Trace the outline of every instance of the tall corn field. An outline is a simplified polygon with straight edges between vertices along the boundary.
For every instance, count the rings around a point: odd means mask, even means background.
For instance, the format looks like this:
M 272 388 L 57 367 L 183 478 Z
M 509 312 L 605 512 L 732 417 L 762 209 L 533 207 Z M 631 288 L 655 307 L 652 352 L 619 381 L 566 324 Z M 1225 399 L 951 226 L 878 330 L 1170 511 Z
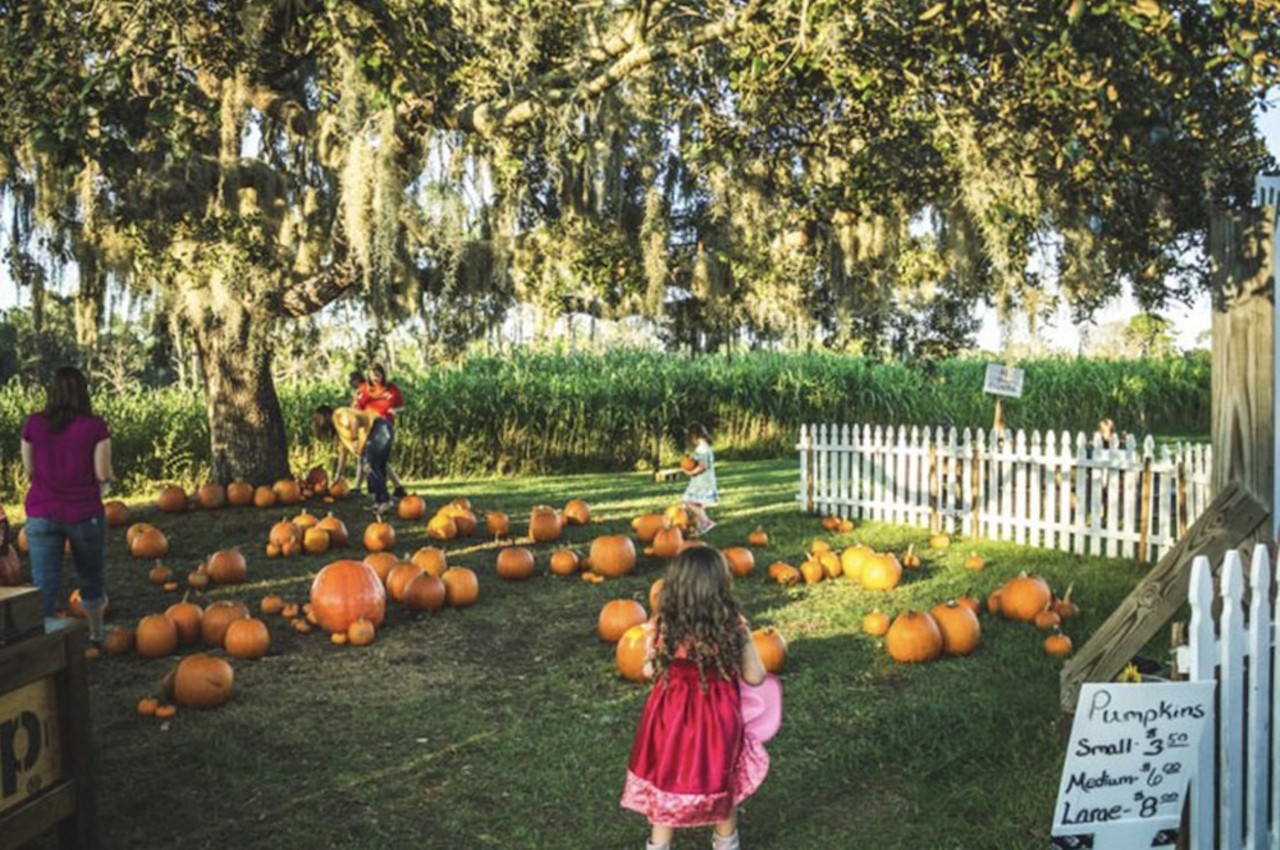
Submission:
M 402 476 L 510 474 L 612 469 L 629 470 L 656 463 L 670 465 L 683 450 L 682 435 L 689 422 L 700 421 L 711 429 L 719 457 L 760 457 L 790 454 L 802 422 L 832 422 L 990 427 L 994 402 L 982 392 L 985 362 L 973 359 L 944 360 L 928 373 L 899 364 L 823 353 L 769 353 L 694 357 L 639 351 L 617 351 L 602 355 L 529 352 L 500 358 L 482 357 L 417 373 L 392 376 L 405 393 L 408 407 L 397 423 L 393 465 Z M 1052 359 L 1025 362 L 1024 398 L 1005 401 L 1005 421 L 1011 428 L 1090 430 L 1102 416 L 1111 416 L 1122 431 L 1203 436 L 1209 431 L 1210 373 L 1207 353 L 1180 357 L 1132 361 Z M 170 388 L 95 397 L 95 408 L 111 426 L 117 473 L 128 491 L 171 480 L 191 487 L 208 476 L 208 429 L 201 395 Z M 309 432 L 310 412 L 317 404 L 343 405 L 348 397 L 346 386 L 319 383 L 283 385 L 280 391 L 295 469 L 330 460 L 329 447 L 316 444 Z M 42 394 L 11 382 L 0 389 L 0 501 L 13 502 L 26 489 L 19 460 L 18 434 L 25 415 L 43 404 Z

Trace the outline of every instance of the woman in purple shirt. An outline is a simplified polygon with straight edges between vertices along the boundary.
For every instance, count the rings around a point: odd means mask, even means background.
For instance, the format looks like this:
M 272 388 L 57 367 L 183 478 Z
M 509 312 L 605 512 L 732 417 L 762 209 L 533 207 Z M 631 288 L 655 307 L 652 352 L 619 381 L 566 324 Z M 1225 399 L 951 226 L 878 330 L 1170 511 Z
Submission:
M 103 638 L 103 616 L 107 598 L 105 590 L 105 523 L 102 492 L 113 479 L 109 433 L 105 421 L 92 413 L 86 378 L 77 368 L 60 367 L 48 387 L 45 408 L 28 416 L 21 433 L 21 457 L 31 483 L 25 499 L 26 529 L 34 582 L 41 588 L 46 626 L 53 626 L 61 584 L 61 562 L 65 542 L 69 540 L 82 601 L 87 617 L 91 641 L 98 642 Z

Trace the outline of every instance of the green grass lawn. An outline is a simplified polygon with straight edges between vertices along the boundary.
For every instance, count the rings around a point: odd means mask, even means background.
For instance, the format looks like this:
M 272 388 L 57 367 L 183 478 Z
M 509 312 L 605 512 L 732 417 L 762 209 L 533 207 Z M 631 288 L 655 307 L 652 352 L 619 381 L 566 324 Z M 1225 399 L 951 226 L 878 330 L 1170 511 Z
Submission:
M 647 825 L 617 805 L 635 722 L 647 691 L 616 676 L 612 649 L 595 637 L 596 614 L 606 601 L 623 595 L 643 600 L 663 565 L 643 556 L 634 575 L 598 585 L 546 573 L 549 544 L 537 548 L 539 573 L 527 583 L 503 583 L 492 569 L 497 544 L 473 537 L 450 547 L 450 561 L 479 571 L 482 597 L 474 607 L 415 616 L 393 606 L 375 644 L 365 649 L 333 646 L 323 635 L 294 635 L 281 618 L 269 618 L 275 651 L 258 662 L 235 662 L 236 693 L 229 705 L 212 711 L 182 711 L 168 726 L 134 716 L 135 701 L 153 692 L 174 661 L 108 658 L 90 665 L 96 768 L 105 845 L 112 848 L 238 847 L 642 848 Z M 794 460 L 719 465 L 724 500 L 710 541 L 721 546 L 740 544 L 757 523 L 769 529 L 772 545 L 757 552 L 757 573 L 737 586 L 754 625 L 773 624 L 790 640 L 783 728 L 769 746 L 773 769 L 761 790 L 742 807 L 743 846 L 757 848 L 1038 848 L 1045 846 L 1064 745 L 1057 735 L 1059 662 L 1044 656 L 1033 627 L 983 618 L 984 641 L 974 656 L 919 666 L 898 666 L 859 625 L 870 609 L 926 608 L 971 588 L 981 595 L 1023 569 L 1041 573 L 1060 589 L 1071 581 L 1085 614 L 1067 628 L 1078 647 L 1144 573 L 1140 564 L 979 542 L 930 552 L 925 531 L 873 523 L 833 536 L 797 508 Z M 547 478 L 429 481 L 411 489 L 427 497 L 430 509 L 459 494 L 512 515 L 514 532 L 523 533 L 530 506 L 582 496 L 605 522 L 566 531 L 572 544 L 586 544 L 599 533 L 627 531 L 630 516 L 674 503 L 681 484 L 656 484 L 644 475 L 605 474 Z M 171 517 L 138 511 L 170 534 L 170 564 L 182 574 L 216 547 L 239 543 L 250 559 L 249 584 L 202 594 L 200 601 L 231 597 L 256 605 L 270 591 L 304 602 L 311 577 L 330 556 L 269 560 L 261 555 L 269 527 L 282 511 L 249 508 Z M 798 564 L 808 543 L 818 537 L 840 547 L 855 540 L 900 551 L 913 541 L 925 564 L 888 594 L 865 591 L 844 580 L 785 589 L 765 581 L 765 568 L 776 558 Z M 124 555 L 124 528 L 111 532 L 108 570 L 113 624 L 131 624 L 177 599 L 146 582 L 147 565 Z M 396 522 L 399 552 L 425 545 L 424 523 Z M 350 499 L 337 507 L 356 540 L 369 517 Z M 965 572 L 961 562 L 971 547 L 989 559 L 985 573 Z M 710 843 L 704 830 L 677 839 L 682 848 Z

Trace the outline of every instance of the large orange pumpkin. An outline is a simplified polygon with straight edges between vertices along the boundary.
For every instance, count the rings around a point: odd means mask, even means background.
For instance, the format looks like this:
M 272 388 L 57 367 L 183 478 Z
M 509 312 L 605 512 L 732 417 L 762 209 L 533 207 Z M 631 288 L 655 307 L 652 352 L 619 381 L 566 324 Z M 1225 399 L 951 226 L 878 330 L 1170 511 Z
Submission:
M 478 597 L 479 588 L 477 576 L 472 570 L 462 567 L 449 567 L 441 577 L 446 587 L 446 604 L 451 607 L 458 608 L 467 607 L 475 603 Z
M 401 498 L 397 505 L 397 515 L 401 520 L 410 521 L 420 520 L 425 515 L 427 507 L 425 500 L 416 494 L 411 494 Z
M 421 567 L 423 571 L 436 577 L 441 576 L 448 565 L 445 549 L 433 546 L 425 546 L 420 548 L 412 555 L 411 562 Z
M 204 484 L 197 490 L 197 499 L 202 508 L 209 509 L 218 509 L 224 507 L 227 502 L 227 494 L 225 489 L 220 483 L 210 481 Z
M 252 485 L 242 480 L 236 480 L 227 485 L 226 492 L 227 503 L 234 507 L 241 507 L 253 504 L 254 490 Z
M 183 659 L 178 665 L 173 678 L 173 693 L 175 701 L 184 707 L 211 708 L 222 705 L 230 698 L 234 683 L 234 673 L 232 667 L 223 659 L 201 653 L 195 653 Z
M 188 506 L 188 498 L 186 492 L 180 487 L 176 485 L 167 485 L 161 489 L 157 499 L 157 508 L 166 513 L 180 513 L 186 511 Z
M 637 537 L 641 542 L 647 544 L 652 543 L 655 537 L 664 527 L 664 519 L 662 514 L 651 513 L 637 516 L 631 521 L 631 526 Z
M 409 583 L 424 573 L 423 569 L 415 563 L 403 562 L 393 567 L 387 577 L 386 582 L 387 593 L 393 601 L 400 602 L 404 601 L 404 593 Z
M 527 548 L 514 546 L 505 547 L 499 551 L 496 560 L 496 571 L 499 577 L 508 580 L 523 580 L 532 576 L 535 568 L 535 561 L 532 553 Z
M 232 657 L 253 660 L 264 656 L 270 651 L 270 636 L 268 628 L 262 620 L 254 618 L 234 620 L 229 624 L 224 637 L 224 647 L 227 654 Z
M 538 543 L 555 541 L 560 537 L 562 529 L 560 516 L 552 507 L 544 505 L 534 506 L 531 512 L 529 526 L 529 534 L 533 541 Z
M 311 587 L 310 600 L 317 623 L 328 631 L 345 631 L 361 616 L 377 626 L 383 623 L 386 607 L 386 590 L 375 572 L 366 563 L 350 560 L 340 560 L 327 565 L 316 576 Z
M 178 632 L 173 622 L 163 614 L 149 614 L 140 619 L 135 632 L 135 642 L 138 654 L 145 658 L 157 658 L 171 655 L 178 648 Z
M 1052 593 L 1046 581 L 1038 576 L 1023 574 L 1005 583 L 1001 590 L 999 606 L 1001 614 L 1008 619 L 1029 622 L 1034 621 L 1036 615 L 1049 606 L 1052 600 Z
M 861 575 L 861 584 L 868 590 L 889 590 L 894 588 L 900 583 L 903 571 L 901 565 L 896 556 L 890 552 L 884 552 L 865 562 Z
M 981 628 L 978 618 L 971 609 L 955 600 L 936 605 L 930 612 L 942 636 L 943 642 L 943 652 L 948 655 L 961 656 L 970 654 L 979 644 L 981 635 Z
M 628 574 L 634 570 L 637 556 L 634 544 L 628 535 L 607 535 L 595 538 L 591 545 L 588 557 L 593 571 L 605 576 L 615 578 Z
M 736 577 L 742 578 L 748 576 L 753 572 L 755 564 L 754 555 L 750 549 L 743 547 L 730 547 L 723 550 L 723 555 L 731 573 Z
M 201 620 L 200 628 L 202 642 L 207 646 L 217 648 L 223 647 L 226 631 L 233 621 L 250 618 L 250 613 L 247 607 L 239 601 L 220 600 L 210 604 L 205 610 Z
M 200 638 L 203 615 L 203 611 L 197 604 L 184 600 L 168 607 L 163 615 L 172 621 L 177 631 L 179 645 L 192 645 Z
M 781 672 L 785 665 L 788 653 L 787 643 L 783 636 L 772 627 L 756 628 L 752 633 L 752 639 L 765 669 L 770 673 L 776 674 Z
M 644 624 L 633 626 L 626 631 L 618 641 L 615 650 L 615 656 L 617 667 L 623 678 L 635 682 L 645 682 L 644 665 L 647 654 L 647 631 Z
M 841 551 L 840 557 L 843 575 L 859 583 L 862 578 L 862 572 L 864 568 L 875 556 L 875 552 L 869 547 L 860 543 L 855 543 Z
M 206 569 L 212 581 L 218 584 L 238 584 L 244 582 L 247 576 L 247 564 L 243 555 L 236 549 L 225 549 L 214 553 L 210 558 Z
M 489 511 L 486 515 L 486 526 L 489 534 L 495 537 L 504 537 L 509 535 L 509 518 L 506 513 L 498 511 Z
M 934 660 L 942 653 L 943 647 L 942 635 L 936 623 L 928 613 L 909 610 L 898 616 L 890 627 L 886 637 L 886 647 L 891 657 L 902 663 L 918 663 Z
M 119 500 L 110 500 L 104 503 L 105 518 L 109 527 L 120 527 L 129 523 L 131 516 L 131 511 L 125 503 Z
M 637 625 L 642 625 L 648 618 L 644 608 L 639 602 L 631 599 L 614 599 L 604 605 L 598 617 L 598 633 L 601 639 L 609 643 L 615 643 L 620 640 L 627 630 Z
M 395 543 L 395 532 L 391 525 L 376 519 L 366 527 L 363 536 L 363 542 L 367 550 L 373 552 L 386 551 L 392 549 Z M 381 625 L 380 620 L 373 625 Z
M 421 574 L 411 580 L 404 589 L 402 595 L 402 601 L 411 611 L 436 611 L 444 607 L 446 599 L 446 591 L 444 583 L 439 577 L 429 574 Z
M 653 540 L 650 554 L 655 557 L 666 558 L 675 557 L 681 550 L 685 541 L 681 529 L 677 526 L 671 526 L 662 529 L 657 533 Z
M 589 524 L 591 520 L 591 511 L 587 503 L 581 499 L 571 499 L 566 504 L 563 511 L 563 515 L 568 524 L 576 526 L 584 526 Z

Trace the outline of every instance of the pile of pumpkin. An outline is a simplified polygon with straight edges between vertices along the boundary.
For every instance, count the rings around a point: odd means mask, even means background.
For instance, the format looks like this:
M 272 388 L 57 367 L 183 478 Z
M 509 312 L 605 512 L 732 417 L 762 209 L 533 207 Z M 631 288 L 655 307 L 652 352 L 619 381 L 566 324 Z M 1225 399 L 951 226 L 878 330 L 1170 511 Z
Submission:
M 320 467 L 313 467 L 303 479 L 281 479 L 270 485 L 255 486 L 243 480 L 234 481 L 225 486 L 216 482 L 207 482 L 189 493 L 176 484 L 164 485 L 157 495 L 156 507 L 163 513 L 182 513 L 190 509 L 219 509 L 227 506 L 268 508 L 278 505 L 297 505 L 312 497 L 319 497 L 328 503 L 347 497 L 351 490 L 341 478 L 329 484 L 327 473 Z
M 604 604 L 598 616 L 597 631 L 602 641 L 615 646 L 615 662 L 619 673 L 623 678 L 640 684 L 647 680 L 643 666 L 647 656 L 650 619 L 643 605 L 634 599 L 614 599 Z M 773 627 L 761 627 L 752 631 L 752 638 L 766 671 L 774 674 L 781 673 L 787 658 L 787 642 Z M 664 579 L 659 578 L 651 584 L 648 596 L 649 608 L 657 614 Z
M 892 590 L 901 582 L 904 569 L 919 569 L 921 561 L 912 548 L 908 549 L 901 560 L 892 552 L 877 552 L 862 543 L 854 543 L 837 554 L 824 540 L 813 540 L 804 560 L 798 568 L 783 561 L 776 561 L 768 568 L 768 577 L 779 584 L 790 585 L 802 581 L 808 585 L 843 576 L 869 590 Z
M 1024 572 L 1019 576 L 1011 579 L 993 591 L 987 598 L 987 608 L 990 613 L 1002 615 L 1005 619 L 1031 623 L 1039 630 L 1051 632 L 1042 643 L 1043 649 L 1049 656 L 1065 657 L 1073 651 L 1071 638 L 1060 630 L 1063 623 L 1080 615 L 1080 608 L 1071 598 L 1073 588 L 1069 587 L 1061 597 L 1055 597 L 1047 581 L 1041 577 Z
M 344 522 L 330 512 L 322 520 L 304 509 L 291 520 L 282 517 L 269 531 L 265 552 L 268 558 L 289 557 L 303 553 L 312 554 L 322 554 L 333 548 L 346 547 L 349 542 L 349 534 Z M 375 527 L 372 532 L 366 529 L 366 537 L 378 537 L 378 532 Z

